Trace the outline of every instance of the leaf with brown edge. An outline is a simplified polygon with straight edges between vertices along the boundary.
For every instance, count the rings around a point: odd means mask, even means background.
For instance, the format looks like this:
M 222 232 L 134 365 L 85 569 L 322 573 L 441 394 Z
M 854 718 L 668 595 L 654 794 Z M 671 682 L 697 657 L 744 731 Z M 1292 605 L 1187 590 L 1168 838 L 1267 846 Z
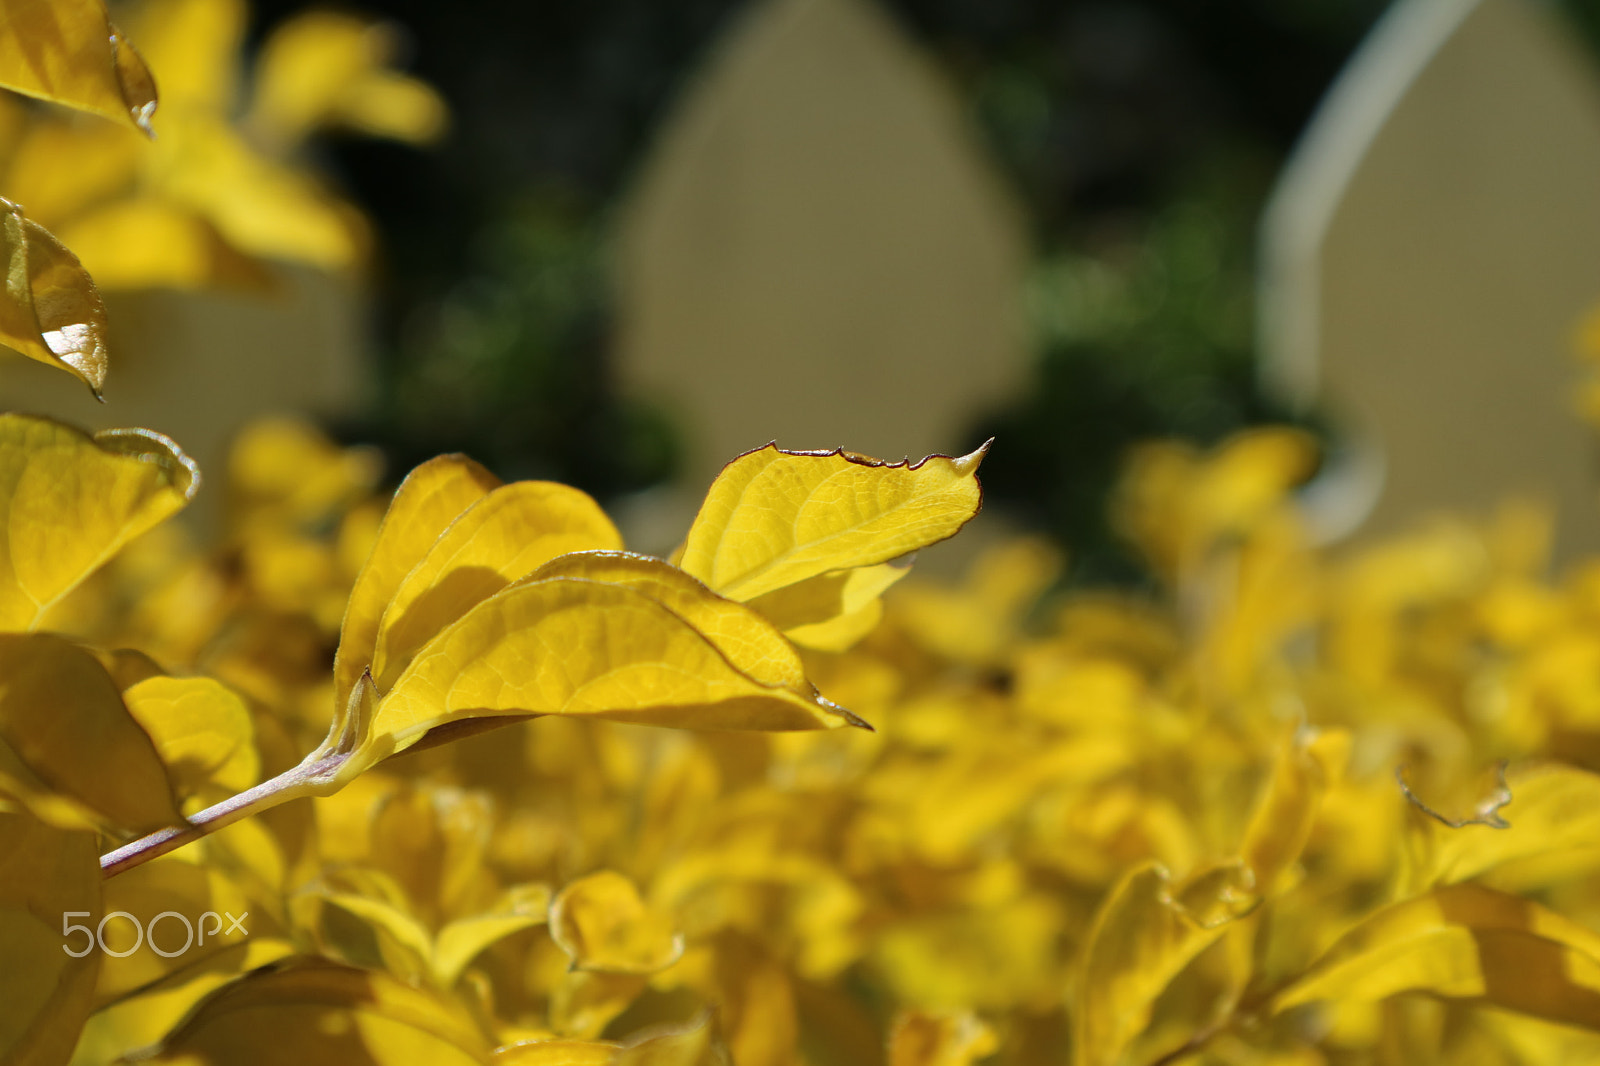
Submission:
M 218 989 L 201 1002 L 157 1047 L 141 1055 L 140 1062 L 254 1066 L 291 1062 L 311 1066 L 478 1066 L 489 1059 L 491 1047 L 478 1024 L 462 1006 L 379 972 L 362 970 L 314 958 L 298 957 L 268 965 Z
M 93 654 L 61 638 L 46 634 L 0 634 L 0 792 L 12 794 L 44 821 L 66 828 L 105 828 L 142 833 L 184 823 L 165 769 L 153 742 L 127 710 L 111 677 Z
M 157 105 L 156 86 L 143 59 L 113 25 L 102 0 L 3 0 L 0 4 L 0 86 L 130 124 L 150 135 L 150 120 Z
M 875 565 L 953 536 L 982 506 L 976 471 L 989 447 L 987 443 L 965 457 L 930 456 L 918 462 L 887 463 L 842 451 L 820 453 L 786 452 L 772 444 L 737 457 L 715 479 L 685 540 L 680 566 L 728 599 L 747 601 L 829 571 Z
M 634 584 L 539 572 L 479 604 L 427 643 L 389 691 L 379 697 L 368 734 L 367 758 L 380 758 L 411 746 L 431 729 L 485 716 L 558 714 L 688 728 L 780 730 L 830 728 L 863 722 L 819 696 L 793 669 L 793 652 L 758 614 L 722 599 L 660 561 L 624 556 L 594 563 L 627 571 Z
M 0 415 L 0 630 L 19 631 L 33 627 L 46 610 L 129 542 L 184 506 L 198 489 L 199 473 L 194 464 L 170 439 L 145 429 L 105 430 L 92 437 L 77 429 L 39 417 L 11 413 Z
M 380 621 L 372 670 L 380 689 L 392 684 L 421 645 L 476 604 L 554 558 L 573 551 L 622 548 L 622 538 L 611 521 L 587 493 L 554 482 L 524 481 L 500 486 L 467 507 L 441 535 L 396 590 Z
M 1374 1002 L 1409 991 L 1485 1003 L 1552 1021 L 1600 1031 L 1600 935 L 1531 901 L 1473 884 L 1448 885 L 1377 911 L 1345 934 L 1307 972 L 1272 999 L 1271 1010 L 1280 1011 L 1319 1000 Z
M 435 542 L 463 511 L 500 484 L 499 479 L 473 460 L 461 455 L 442 455 L 419 465 L 408 474 L 397 490 L 381 524 L 375 544 L 352 589 L 341 628 L 340 640 L 335 662 L 335 708 L 345 708 L 360 676 L 373 662 L 381 618 L 409 572 L 422 561 Z
M 97 947 L 86 952 L 85 934 L 76 932 L 65 938 L 63 922 L 87 927 L 91 938 L 102 913 L 101 884 L 96 837 L 91 833 L 55 829 L 22 812 L 0 812 L 0 960 L 0 1061 L 10 1066 L 60 1066 L 68 1060 L 92 1005 L 101 956 Z
M 98 397 L 104 385 L 108 366 L 106 346 L 107 317 L 98 289 L 75 255 L 45 229 L 25 216 L 21 207 L 0 198 L 0 252 L 6 271 L 5 296 L 0 302 L 0 343 L 38 362 L 64 369 L 83 380 Z

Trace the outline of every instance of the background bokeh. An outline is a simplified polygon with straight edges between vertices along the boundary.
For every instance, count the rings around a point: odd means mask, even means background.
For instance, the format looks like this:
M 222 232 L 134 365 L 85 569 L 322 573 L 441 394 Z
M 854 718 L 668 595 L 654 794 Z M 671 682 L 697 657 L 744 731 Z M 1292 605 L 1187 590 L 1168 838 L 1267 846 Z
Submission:
M 1035 256 L 1027 304 L 1036 381 L 1015 403 L 976 418 L 969 438 L 1001 437 L 984 473 L 991 500 L 1070 545 L 1073 581 L 1131 580 L 1139 575 L 1106 526 L 1104 498 L 1128 444 L 1164 433 L 1211 441 L 1244 424 L 1288 418 L 1257 386 L 1252 298 L 1256 222 L 1274 177 L 1322 94 L 1385 5 L 1377 0 L 1061 3 L 1014 0 L 899 0 L 884 6 L 956 88 L 1025 217 Z M 542 476 L 574 483 L 608 501 L 670 476 L 680 430 L 669 412 L 620 395 L 608 358 L 613 333 L 606 242 L 615 213 L 682 89 L 745 5 L 725 0 L 663 4 L 637 0 L 555 5 L 493 0 L 375 0 L 361 7 L 406 29 L 409 69 L 438 87 L 454 112 L 450 137 L 431 153 L 372 139 L 331 140 L 317 147 L 337 180 L 374 217 L 381 243 L 373 313 L 382 384 L 368 415 L 339 428 L 346 436 L 380 442 L 399 471 L 442 450 L 466 450 L 509 477 Z M 259 0 L 255 34 L 305 6 L 299 0 Z M 1565 12 L 1594 39 L 1600 5 L 1570 0 Z

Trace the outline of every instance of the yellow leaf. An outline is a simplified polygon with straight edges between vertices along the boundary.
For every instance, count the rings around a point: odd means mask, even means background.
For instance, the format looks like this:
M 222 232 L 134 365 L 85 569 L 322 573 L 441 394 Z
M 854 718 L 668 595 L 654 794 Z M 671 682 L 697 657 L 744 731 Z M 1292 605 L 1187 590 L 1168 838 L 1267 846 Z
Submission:
M 616 1066 L 731 1066 L 732 1061 L 717 1032 L 712 1015 L 708 1012 L 703 1012 L 685 1025 L 636 1037 L 625 1041 L 613 1060 Z
M 293 948 L 287 941 L 273 937 L 253 936 L 242 941 L 235 935 L 232 945 L 182 968 L 137 995 L 97 1009 L 86 1024 L 72 1060 L 72 1066 L 99 1066 L 117 1060 L 126 1050 L 153 1045 L 183 1019 L 193 1005 L 215 989 L 242 974 L 293 954 Z
M 42 613 L 134 538 L 184 506 L 198 488 L 199 474 L 192 461 L 167 438 L 143 429 L 108 430 L 91 437 L 74 428 L 33 416 L 0 414 L 0 630 L 20 631 L 34 626 Z
M 896 1018 L 891 1030 L 888 1052 L 890 1066 L 969 1066 L 978 1059 L 991 1055 L 998 1049 L 998 1041 L 992 1028 L 970 1012 L 952 1013 L 936 1013 L 921 1011 L 902 1011 Z
M 492 1059 L 493 1066 L 611 1066 L 615 1061 L 620 1045 L 612 1042 L 561 1039 L 525 1041 L 497 1048 Z
M 532 884 L 512 888 L 496 906 L 485 912 L 450 922 L 440 930 L 434 945 L 434 972 L 442 987 L 451 988 L 476 956 L 496 942 L 524 929 L 546 923 L 552 893 L 546 885 Z
M 965 457 L 930 456 L 917 463 L 890 464 L 841 451 L 826 453 L 788 453 L 770 445 L 744 454 L 727 465 L 714 482 L 686 538 L 681 568 L 732 600 L 745 601 L 830 571 L 879 564 L 952 536 L 981 508 L 981 493 L 975 473 L 988 448 L 986 444 Z
M 1160 865 L 1148 864 L 1132 871 L 1116 886 L 1096 917 L 1084 947 L 1075 996 L 1074 1025 L 1075 1063 L 1086 1066 L 1115 1063 L 1130 1041 L 1148 1025 L 1156 999 L 1197 955 L 1223 935 L 1229 923 L 1249 910 L 1255 901 L 1249 869 L 1241 864 L 1229 863 L 1209 868 L 1180 885 L 1174 885 Z
M 1535 764 L 1510 768 L 1504 779 L 1510 798 L 1503 808 L 1509 824 L 1501 827 L 1474 821 L 1454 828 L 1433 818 L 1425 818 L 1419 828 L 1421 839 L 1409 886 L 1418 891 L 1440 884 L 1462 882 L 1514 864 L 1532 868 L 1535 864 L 1554 863 L 1558 877 L 1564 865 L 1592 868 L 1600 856 L 1595 853 L 1600 841 L 1600 776 L 1580 768 L 1558 764 Z
M 130 25 L 153 69 L 161 72 L 161 94 L 174 118 L 192 110 L 225 111 L 235 105 L 238 58 L 250 13 L 245 0 L 147 0 L 130 13 Z
M 121 999 L 189 967 L 203 966 L 214 956 L 242 945 L 248 936 L 250 905 L 242 891 L 219 871 L 196 864 L 192 855 L 163 856 L 106 880 L 104 912 L 132 916 L 109 919 L 100 934 L 107 953 L 96 988 L 96 1007 Z M 241 920 L 242 929 L 229 930 L 231 923 L 220 917 L 225 913 Z M 257 915 L 258 931 L 266 915 Z
M 0 342 L 31 359 L 67 370 L 82 379 L 98 397 L 107 377 L 106 314 L 98 289 L 75 255 L 49 232 L 25 216 L 20 206 L 0 199 L 0 251 L 6 271 L 5 295 L 0 301 Z
M 364 971 L 314 958 L 293 958 L 259 969 L 209 995 L 143 1062 L 253 1066 L 274 1063 L 338 1063 L 342 1066 L 453 1066 L 458 1063 L 478 1066 L 489 1058 L 490 1047 L 473 1018 L 460 1006 L 378 972 Z
M 876 626 L 882 614 L 881 595 L 910 571 L 909 563 L 899 561 L 845 570 L 831 571 L 749 600 L 749 605 L 774 622 L 791 641 L 809 648 L 827 651 L 844 651 Z
M 644 903 L 632 881 L 613 871 L 601 871 L 567 884 L 551 903 L 549 918 L 551 936 L 569 957 L 575 969 L 608 973 L 645 975 L 659 972 L 676 962 L 683 952 L 683 941 L 668 916 L 654 911 Z
M 458 454 L 434 458 L 416 467 L 399 486 L 380 527 L 377 540 L 353 587 L 343 621 L 335 666 L 335 707 L 345 707 L 358 679 L 373 661 L 381 617 L 407 575 L 425 556 L 435 541 L 466 508 L 501 483 L 476 462 Z
M 1479 1001 L 1556 1022 L 1600 1030 L 1600 935 L 1530 901 L 1469 883 L 1443 887 L 1378 911 L 1344 935 L 1305 974 L 1271 1001 L 1275 1012 L 1318 1000 L 1373 1002 L 1408 991 Z
M 539 572 L 482 602 L 427 643 L 377 705 L 370 731 L 372 755 L 380 758 L 416 743 L 432 728 L 489 716 L 553 714 L 590 716 L 648 724 L 711 729 L 811 729 L 863 723 L 810 690 L 795 691 L 791 648 L 787 657 L 771 661 L 753 658 L 752 650 L 773 646 L 774 631 L 758 614 L 718 598 L 660 561 L 633 561 L 625 557 L 614 565 L 633 568 L 637 584 L 609 583 Z
M 1310 835 L 1328 782 L 1341 774 L 1351 739 L 1344 731 L 1315 732 L 1303 729 L 1281 746 L 1268 784 L 1254 811 L 1241 848 L 1241 857 L 1253 875 L 1255 890 L 1264 895 L 1274 892 L 1287 870 L 1297 861 Z
M 98 947 L 85 951 L 102 915 L 101 884 L 96 837 L 90 833 L 56 830 L 21 812 L 0 813 L 0 986 L 0 1060 L 10 1066 L 56 1066 L 67 1061 L 90 1009 L 101 956 Z M 88 933 L 65 929 L 68 925 L 87 928 Z
M 620 549 L 623 543 L 612 522 L 589 496 L 579 490 L 551 482 L 526 481 L 500 486 L 469 506 L 442 534 L 397 589 L 380 622 L 372 673 L 381 690 L 390 686 L 409 663 L 419 647 L 477 603 L 560 555 L 593 549 Z
M 111 22 L 102 0 L 5 0 L 0 5 L 0 85 L 22 93 L 131 123 L 148 134 L 156 102 L 156 86 L 142 58 Z
M 266 41 L 257 64 L 257 83 L 249 125 L 272 144 L 291 146 L 324 126 L 353 128 L 364 133 L 419 144 L 430 143 L 444 132 L 448 111 L 439 96 L 424 83 L 389 69 L 398 50 L 398 39 L 392 27 L 332 12 L 304 13 L 281 24 Z
M 91 653 L 58 637 L 44 634 L 0 634 L 0 791 L 16 795 L 42 819 L 64 827 L 110 827 L 141 833 L 183 823 L 165 768 L 152 741 L 129 714 L 111 677 Z
M 255 747 L 255 730 L 249 709 L 237 694 L 210 678 L 151 677 L 124 690 L 123 697 L 129 712 L 152 738 L 181 800 L 194 796 L 206 797 L 208 803 L 244 791 L 260 780 L 260 759 Z

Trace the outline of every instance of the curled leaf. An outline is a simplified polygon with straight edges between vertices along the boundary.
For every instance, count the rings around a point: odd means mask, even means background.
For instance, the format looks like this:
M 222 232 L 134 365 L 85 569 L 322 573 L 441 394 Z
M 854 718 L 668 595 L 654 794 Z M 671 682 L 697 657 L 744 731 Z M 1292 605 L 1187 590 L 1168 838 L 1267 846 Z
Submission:
M 157 99 L 154 81 L 142 58 L 111 22 L 103 0 L 5 0 L 0 5 L 0 86 L 131 124 L 148 134 Z
M 1127 874 L 1100 908 L 1086 942 L 1075 996 L 1074 1029 L 1076 1052 L 1073 1061 L 1088 1066 L 1116 1063 L 1124 1048 L 1148 1025 L 1156 999 L 1192 960 L 1221 937 L 1230 923 L 1254 906 L 1253 877 L 1243 864 L 1229 863 L 1213 867 L 1175 886 L 1161 867 L 1150 863 Z
M 158 433 L 134 429 L 104 431 L 91 437 L 81 431 L 43 418 L 10 413 L 0 415 L 0 630 L 20 631 L 35 626 L 42 613 L 134 538 L 183 507 L 199 488 L 197 467 L 173 442 Z
M 31 359 L 67 370 L 84 381 L 98 397 L 107 377 L 106 313 L 99 291 L 77 257 L 49 232 L 25 216 L 20 206 L 0 199 L 0 252 L 6 271 L 5 295 L 0 302 L 0 342 Z
M 680 567 L 729 599 L 747 601 L 826 572 L 883 563 L 954 535 L 981 507 L 981 492 L 975 475 L 989 444 L 963 457 L 930 456 L 918 462 L 887 463 L 842 451 L 819 453 L 787 452 L 771 445 L 746 453 L 728 464 L 713 483 L 686 538 Z
M 566 885 L 550 904 L 550 934 L 572 961 L 574 969 L 621 974 L 652 974 L 667 968 L 683 954 L 683 941 L 668 916 L 656 912 L 646 905 L 632 881 L 614 871 L 600 871 Z

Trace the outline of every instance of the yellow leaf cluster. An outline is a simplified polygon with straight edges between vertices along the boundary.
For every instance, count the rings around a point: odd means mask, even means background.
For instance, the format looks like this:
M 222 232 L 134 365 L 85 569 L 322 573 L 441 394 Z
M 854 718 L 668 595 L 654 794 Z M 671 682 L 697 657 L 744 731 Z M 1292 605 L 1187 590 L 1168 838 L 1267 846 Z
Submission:
M 775 892 L 819 938 L 783 933 L 809 974 L 835 974 L 853 958 L 858 894 L 826 860 L 723 843 L 678 856 L 669 845 L 721 788 L 712 752 L 747 731 L 828 729 L 864 721 L 822 696 L 784 627 L 825 627 L 869 607 L 916 549 L 952 534 L 979 510 L 978 453 L 891 465 L 849 454 L 758 450 L 735 459 L 713 485 L 688 541 L 736 566 L 732 579 L 626 551 L 610 518 L 581 491 L 546 482 L 503 483 L 468 458 L 446 455 L 414 469 L 388 501 L 373 494 L 377 471 L 369 451 L 337 448 L 304 424 L 274 420 L 243 433 L 228 467 L 229 526 L 218 549 L 202 553 L 162 521 L 194 494 L 199 474 L 172 442 L 142 430 L 87 435 L 39 417 L 0 415 L 0 808 L 0 831 L 31 872 L 7 865 L 0 887 L 0 955 L 10 976 L 0 1014 L 5 1061 L 92 1063 L 134 1054 L 159 1061 L 249 1062 L 286 1053 L 370 1060 L 720 1064 L 792 1042 L 787 963 L 760 948 L 758 897 Z M 544 803 L 523 804 L 531 730 L 452 741 L 537 716 L 568 726 L 537 730 L 539 756 L 585 778 L 602 756 L 616 785 L 642 786 L 647 764 L 662 767 L 660 800 L 644 806 L 653 861 L 606 843 L 627 827 L 603 787 L 570 823 L 598 847 L 581 856 L 543 830 L 560 859 L 540 846 Z M 957 1062 L 993 1040 L 976 1018 L 901 1039 Z M 605 722 L 689 727 L 726 740 L 662 742 L 665 733 Z M 758 570 L 770 572 L 749 603 L 718 591 Z M 760 511 L 782 516 L 784 540 L 746 521 Z M 458 757 L 480 765 L 496 785 L 448 771 Z M 218 933 L 219 916 L 249 916 L 247 931 Z M 756 601 L 806 605 L 769 618 Z M 751 467 L 784 475 L 752 490 Z M 679 1007 L 635 1018 L 656 997 Z

